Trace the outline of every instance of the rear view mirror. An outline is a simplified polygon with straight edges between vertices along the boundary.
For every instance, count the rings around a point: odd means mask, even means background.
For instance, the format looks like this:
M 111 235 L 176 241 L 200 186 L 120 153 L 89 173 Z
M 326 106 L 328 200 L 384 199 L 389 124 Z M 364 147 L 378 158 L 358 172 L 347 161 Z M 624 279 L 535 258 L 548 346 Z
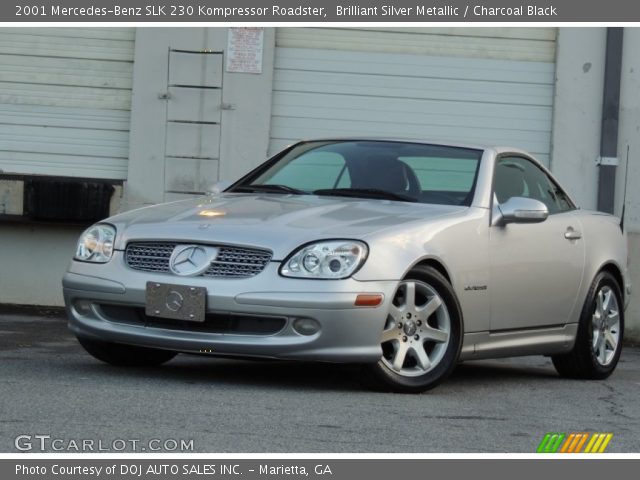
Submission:
M 500 224 L 517 223 L 538 223 L 546 220 L 549 214 L 547 206 L 542 202 L 536 199 L 521 197 L 512 197 L 502 204 L 497 206 L 501 214 Z

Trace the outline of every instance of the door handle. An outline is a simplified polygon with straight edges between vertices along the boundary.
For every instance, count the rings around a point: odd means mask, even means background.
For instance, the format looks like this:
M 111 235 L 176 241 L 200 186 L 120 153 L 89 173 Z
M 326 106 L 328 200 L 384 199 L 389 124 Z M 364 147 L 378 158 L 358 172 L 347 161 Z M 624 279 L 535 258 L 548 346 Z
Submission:
M 577 240 L 582 238 L 582 236 L 581 232 L 575 230 L 571 227 L 568 227 L 564 235 L 565 239 L 572 240 Z

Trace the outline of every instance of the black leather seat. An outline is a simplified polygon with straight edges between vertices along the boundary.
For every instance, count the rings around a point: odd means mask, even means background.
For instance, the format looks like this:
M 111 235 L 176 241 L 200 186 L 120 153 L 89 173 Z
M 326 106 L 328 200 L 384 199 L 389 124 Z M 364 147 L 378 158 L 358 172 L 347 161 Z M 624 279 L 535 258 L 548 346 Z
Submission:
M 409 185 L 409 181 L 407 171 L 407 165 L 393 157 L 377 156 L 368 156 L 357 162 L 357 166 L 352 174 L 352 188 L 367 188 L 378 189 L 398 193 L 407 191 Z
M 494 186 L 494 190 L 499 203 L 503 203 L 510 198 L 515 197 L 522 196 L 525 191 L 524 172 L 518 165 L 498 164 L 495 171 Z

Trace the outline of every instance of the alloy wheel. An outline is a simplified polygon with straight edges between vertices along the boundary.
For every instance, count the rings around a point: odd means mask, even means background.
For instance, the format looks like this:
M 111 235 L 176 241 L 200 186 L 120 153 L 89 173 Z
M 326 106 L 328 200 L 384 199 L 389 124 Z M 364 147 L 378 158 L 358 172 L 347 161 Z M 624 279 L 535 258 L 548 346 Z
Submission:
M 383 351 L 382 361 L 389 368 L 401 376 L 412 377 L 423 375 L 437 366 L 442 359 L 449 343 L 451 334 L 451 322 L 448 310 L 444 301 L 435 289 L 430 285 L 420 281 L 408 280 L 400 283 L 390 309 L 386 324 L 382 334 L 381 342 Z
M 592 316 L 592 350 L 598 363 L 603 366 L 607 366 L 612 362 L 617 350 L 620 337 L 620 315 L 618 302 L 616 296 L 611 287 L 605 285 L 597 292 L 594 312 Z

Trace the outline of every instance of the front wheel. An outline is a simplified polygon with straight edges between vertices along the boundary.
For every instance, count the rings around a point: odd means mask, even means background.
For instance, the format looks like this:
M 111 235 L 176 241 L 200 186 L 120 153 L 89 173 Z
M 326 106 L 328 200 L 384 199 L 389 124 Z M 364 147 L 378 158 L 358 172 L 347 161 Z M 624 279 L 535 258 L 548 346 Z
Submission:
M 117 366 L 142 367 L 156 366 L 164 363 L 175 357 L 178 353 L 171 351 L 120 344 L 91 339 L 84 337 L 78 337 L 78 341 L 90 355 L 97 359 L 109 364 Z
M 559 374 L 563 377 L 585 379 L 604 379 L 611 375 L 617 365 L 621 352 L 624 327 L 624 316 L 623 301 L 620 288 L 616 279 L 609 272 L 603 271 L 596 276 L 591 286 L 581 313 L 575 344 L 572 351 L 566 354 L 553 356 L 552 361 Z
M 375 364 L 367 367 L 371 376 L 377 384 L 388 390 L 411 393 L 422 392 L 434 387 L 444 380 L 454 369 L 459 355 L 462 338 L 462 316 L 460 306 L 452 287 L 445 277 L 438 271 L 430 267 L 415 267 L 399 285 L 390 308 L 386 323 L 381 335 L 382 358 Z

